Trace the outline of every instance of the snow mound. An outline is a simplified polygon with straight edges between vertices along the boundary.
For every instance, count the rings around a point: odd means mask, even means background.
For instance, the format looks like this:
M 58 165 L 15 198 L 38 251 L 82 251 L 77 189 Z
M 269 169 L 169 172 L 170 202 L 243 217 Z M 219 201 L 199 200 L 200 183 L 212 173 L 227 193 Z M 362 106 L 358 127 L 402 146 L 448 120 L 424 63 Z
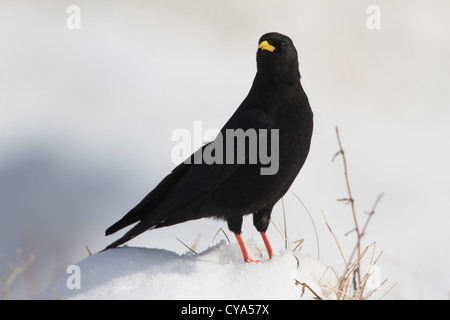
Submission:
M 68 273 L 62 275 L 36 298 L 39 299 L 207 299 L 314 299 L 316 294 L 323 298 L 334 298 L 327 295 L 336 282 L 336 278 L 324 263 L 310 255 L 288 251 L 283 251 L 270 260 L 257 263 L 244 263 L 238 245 L 222 242 L 196 255 L 191 253 L 180 255 L 166 250 L 131 247 L 122 247 L 97 253 L 68 268 Z M 256 257 L 258 252 L 257 248 L 248 245 L 251 256 Z M 296 284 L 296 282 L 306 283 L 308 287 Z

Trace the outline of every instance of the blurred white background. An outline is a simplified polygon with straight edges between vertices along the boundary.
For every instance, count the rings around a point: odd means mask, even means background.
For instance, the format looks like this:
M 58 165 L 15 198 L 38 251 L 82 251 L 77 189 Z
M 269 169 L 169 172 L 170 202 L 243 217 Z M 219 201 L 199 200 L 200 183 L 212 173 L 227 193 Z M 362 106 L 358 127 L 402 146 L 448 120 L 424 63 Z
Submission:
M 95 253 L 120 236 L 104 237 L 104 230 L 140 201 L 175 165 L 171 160 L 171 133 L 178 128 L 193 129 L 194 121 L 201 120 L 204 128 L 221 128 L 248 93 L 256 71 L 255 57 L 259 37 L 266 32 L 277 31 L 290 36 L 297 47 L 303 86 L 309 97 L 315 116 L 315 126 L 310 156 L 292 188 L 308 208 L 317 227 L 320 244 L 320 259 L 341 273 L 344 265 L 336 245 L 324 222 L 323 211 L 347 256 L 353 250 L 355 234 L 344 235 L 354 227 L 350 207 L 335 199 L 347 197 L 341 158 L 331 161 L 338 148 L 334 126 L 339 126 L 348 162 L 353 194 L 361 226 L 379 193 L 384 195 L 370 224 L 363 244 L 376 243 L 382 280 L 389 279 L 385 289 L 397 283 L 387 297 L 393 299 L 448 299 L 450 290 L 449 215 L 448 195 L 450 188 L 450 107 L 450 39 L 449 2 L 436 0 L 356 1 L 240 1 L 23 1 L 1 0 L 0 9 L 0 278 L 7 279 L 11 265 L 19 265 L 34 253 L 37 259 L 8 289 L 10 298 L 33 298 L 70 265 L 87 256 L 86 245 Z M 231 235 L 222 221 L 201 220 L 145 233 L 128 245 L 162 248 L 182 253 L 187 250 L 175 237 L 202 251 L 224 236 L 213 237 L 221 226 Z M 314 229 L 306 212 L 292 194 L 285 197 L 289 239 L 305 238 L 302 252 L 317 255 Z M 381 30 L 369 30 L 366 25 L 368 5 L 377 4 L 381 11 Z M 74 4 L 81 8 L 81 30 L 67 29 L 67 7 Z M 276 253 L 284 248 L 284 241 L 272 225 L 268 233 Z M 250 220 L 246 218 L 243 237 L 249 241 L 261 241 Z M 283 219 L 281 204 L 277 204 L 272 219 L 281 228 Z

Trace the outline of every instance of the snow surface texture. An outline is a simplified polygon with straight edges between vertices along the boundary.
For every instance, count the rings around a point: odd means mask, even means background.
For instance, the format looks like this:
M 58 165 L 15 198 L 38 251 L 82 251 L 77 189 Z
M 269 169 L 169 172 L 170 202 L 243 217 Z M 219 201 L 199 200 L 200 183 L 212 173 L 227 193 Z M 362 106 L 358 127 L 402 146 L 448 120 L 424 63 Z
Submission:
M 271 260 L 254 263 L 244 263 L 238 245 L 224 241 L 196 255 L 192 253 L 181 255 L 166 250 L 131 247 L 122 247 L 95 254 L 77 263 L 80 271 L 80 289 L 69 289 L 67 283 L 72 273 L 63 274 L 58 279 L 39 295 L 36 299 L 314 299 L 315 295 L 307 288 L 303 289 L 303 285 L 296 285 L 296 281 L 305 283 L 322 298 L 334 298 L 327 294 L 336 282 L 336 277 L 324 263 L 310 255 L 297 252 L 283 251 Z M 247 243 L 251 257 L 260 256 L 259 249 Z

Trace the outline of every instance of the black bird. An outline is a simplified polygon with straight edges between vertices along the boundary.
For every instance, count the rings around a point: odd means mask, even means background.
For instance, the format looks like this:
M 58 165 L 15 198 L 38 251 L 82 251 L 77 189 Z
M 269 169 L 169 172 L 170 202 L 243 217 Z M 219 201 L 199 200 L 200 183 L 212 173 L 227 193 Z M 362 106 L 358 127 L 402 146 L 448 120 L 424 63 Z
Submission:
M 253 214 L 253 224 L 261 234 L 270 258 L 274 255 L 265 233 L 268 227 L 272 210 L 274 206 L 290 187 L 303 165 L 309 152 L 313 128 L 313 115 L 306 95 L 300 82 L 297 52 L 290 38 L 278 33 L 267 33 L 260 38 L 257 53 L 257 72 L 252 86 L 248 95 L 219 133 L 222 139 L 217 138 L 210 144 L 203 146 L 186 161 L 180 164 L 168 175 L 138 204 L 121 219 L 106 230 L 106 236 L 134 223 L 139 222 L 121 238 L 108 246 L 105 250 L 119 246 L 145 231 L 202 218 L 217 218 L 226 220 L 230 230 L 235 234 L 246 262 L 251 262 L 241 236 L 242 219 L 244 215 Z M 220 148 L 235 138 L 226 136 L 227 132 L 240 129 L 247 133 L 253 129 L 260 144 L 263 130 L 270 133 L 277 132 L 279 136 L 267 134 L 267 152 L 278 164 L 273 171 L 263 175 L 262 169 L 267 167 L 267 161 L 249 159 L 255 151 L 262 150 L 261 144 L 255 149 L 250 146 L 250 133 L 246 138 L 245 151 L 239 159 L 239 145 L 233 149 Z M 222 149 L 224 161 L 210 163 L 195 161 L 196 157 L 205 153 L 210 147 L 217 147 L 214 152 L 209 149 L 210 155 L 217 156 Z

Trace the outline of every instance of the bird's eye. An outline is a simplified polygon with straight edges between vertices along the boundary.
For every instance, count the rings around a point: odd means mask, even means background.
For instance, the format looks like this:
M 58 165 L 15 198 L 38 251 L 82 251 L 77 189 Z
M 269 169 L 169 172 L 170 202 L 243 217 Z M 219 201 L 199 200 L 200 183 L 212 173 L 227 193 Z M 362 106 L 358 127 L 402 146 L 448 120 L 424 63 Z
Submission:
M 280 44 L 281 49 L 286 49 L 287 46 L 286 42 L 282 41 Z

